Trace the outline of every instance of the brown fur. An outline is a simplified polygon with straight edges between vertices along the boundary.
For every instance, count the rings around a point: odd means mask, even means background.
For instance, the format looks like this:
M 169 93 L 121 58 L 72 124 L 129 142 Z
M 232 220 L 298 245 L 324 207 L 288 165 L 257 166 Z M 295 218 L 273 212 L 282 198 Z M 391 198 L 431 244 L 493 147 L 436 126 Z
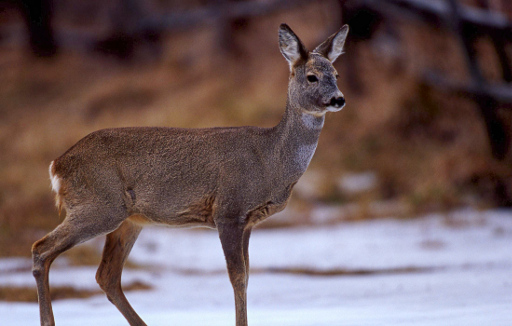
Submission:
M 348 28 L 344 27 L 330 38 L 337 45 L 326 44 L 313 54 L 309 53 L 288 26 L 282 25 L 279 31 L 280 49 L 290 66 L 291 70 L 285 114 L 279 124 L 272 128 L 245 127 L 195 129 L 161 128 L 125 128 L 100 130 L 86 136 L 53 162 L 50 173 L 57 192 L 57 204 L 66 210 L 66 218 L 58 227 L 33 245 L 33 273 L 37 283 L 41 325 L 55 325 L 49 295 L 48 273 L 51 263 L 59 254 L 80 243 L 101 234 L 107 234 L 102 261 L 97 274 L 97 280 L 109 299 L 120 311 L 131 325 L 145 325 L 123 295 L 120 283 L 122 269 L 127 257 L 143 226 L 149 223 L 163 224 L 178 227 L 201 226 L 217 228 L 226 260 L 229 276 L 234 290 L 237 326 L 247 326 L 246 292 L 249 268 L 248 245 L 252 227 L 285 207 L 295 184 L 305 171 L 316 148 L 326 112 L 340 110 L 345 101 L 336 84 L 336 72 L 331 64 L 341 52 Z M 315 82 L 307 81 L 308 74 L 315 74 L 319 79 Z

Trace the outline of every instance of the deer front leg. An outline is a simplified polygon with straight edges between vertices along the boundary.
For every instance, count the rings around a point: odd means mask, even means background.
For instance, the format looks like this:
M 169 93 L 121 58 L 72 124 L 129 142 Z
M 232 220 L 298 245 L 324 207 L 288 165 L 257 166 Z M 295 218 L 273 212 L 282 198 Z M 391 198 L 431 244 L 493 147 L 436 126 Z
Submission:
M 247 326 L 247 305 L 246 301 L 247 297 L 248 265 L 248 256 L 247 249 L 243 248 L 248 246 L 248 242 L 250 230 L 245 228 L 246 226 L 238 222 L 230 221 L 217 224 L 217 226 L 222 246 L 226 260 L 229 277 L 234 290 L 236 314 L 236 326 Z
M 249 266 L 249 241 L 252 229 L 250 227 L 246 227 L 243 233 L 243 251 L 245 267 L 246 275 L 246 287 L 248 287 L 249 273 L 250 269 Z

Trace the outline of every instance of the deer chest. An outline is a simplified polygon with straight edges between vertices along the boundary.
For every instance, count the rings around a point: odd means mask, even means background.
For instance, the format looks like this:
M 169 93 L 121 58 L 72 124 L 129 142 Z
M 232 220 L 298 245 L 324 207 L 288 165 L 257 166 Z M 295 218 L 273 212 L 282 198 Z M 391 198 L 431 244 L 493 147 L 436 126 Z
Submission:
M 248 223 L 254 225 L 264 220 L 268 217 L 283 210 L 286 206 L 290 197 L 292 189 L 295 184 L 295 182 L 287 187 L 282 192 L 276 193 L 271 195 L 271 199 L 263 204 L 253 209 L 248 212 L 247 217 Z
M 272 202 L 268 202 L 250 211 L 247 216 L 248 223 L 254 225 L 264 220 L 268 217 L 274 214 L 283 210 L 286 206 L 287 202 L 277 204 Z

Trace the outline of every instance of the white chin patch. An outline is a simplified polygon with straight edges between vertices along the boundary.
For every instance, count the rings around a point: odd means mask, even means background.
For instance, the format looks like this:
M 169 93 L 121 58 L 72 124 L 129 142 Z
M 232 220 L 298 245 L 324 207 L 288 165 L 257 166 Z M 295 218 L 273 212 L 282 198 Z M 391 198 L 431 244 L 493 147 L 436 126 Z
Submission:
M 331 112 L 337 112 L 341 110 L 342 110 L 345 105 L 339 107 L 333 106 L 328 106 L 326 107 L 326 111 Z

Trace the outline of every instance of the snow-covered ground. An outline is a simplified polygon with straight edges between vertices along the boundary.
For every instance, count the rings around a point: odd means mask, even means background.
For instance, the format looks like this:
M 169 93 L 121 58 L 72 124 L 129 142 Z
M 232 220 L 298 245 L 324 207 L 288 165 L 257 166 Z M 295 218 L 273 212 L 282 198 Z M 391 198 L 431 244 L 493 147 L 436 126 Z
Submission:
M 331 226 L 267 230 L 254 230 L 251 238 L 250 253 L 252 270 L 248 293 L 249 324 L 253 326 L 280 325 L 306 326 L 321 325 L 512 325 L 512 211 L 477 212 L 473 211 L 460 211 L 446 215 L 434 215 L 412 220 L 390 219 L 347 223 Z M 128 292 L 127 296 L 136 310 L 149 325 L 234 325 L 234 301 L 219 241 L 215 231 L 148 228 L 143 231 L 130 256 L 131 261 L 145 268 L 125 269 L 122 282 L 129 284 L 138 281 L 152 285 L 153 290 Z M 88 299 L 58 300 L 53 303 L 57 325 L 127 325 L 126 321 L 103 294 Z M 78 288 L 97 289 L 94 267 L 73 267 L 58 259 L 49 274 L 51 285 L 71 285 Z M 0 326 L 37 325 L 39 321 L 37 304 L 0 302 Z M 30 261 L 23 259 L 0 259 L 0 286 L 35 286 L 29 269 Z M 331 273 L 330 276 L 290 273 L 290 270 Z M 91 245 L 99 246 L 98 240 Z

